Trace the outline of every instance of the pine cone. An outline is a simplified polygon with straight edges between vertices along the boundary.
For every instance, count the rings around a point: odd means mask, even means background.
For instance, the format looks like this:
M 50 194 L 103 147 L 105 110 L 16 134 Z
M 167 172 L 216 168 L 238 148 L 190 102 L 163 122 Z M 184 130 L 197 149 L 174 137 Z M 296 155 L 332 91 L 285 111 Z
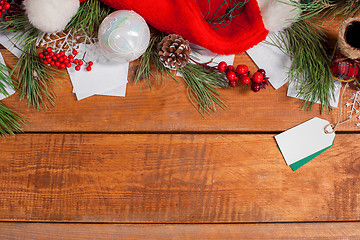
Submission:
M 184 39 L 179 35 L 174 34 L 170 34 L 162 39 L 158 46 L 158 52 L 160 57 L 160 61 L 164 64 L 164 66 L 170 69 L 175 70 L 179 68 L 184 67 L 187 63 L 189 59 L 189 56 L 191 52 L 191 49 L 189 45 L 189 41 Z

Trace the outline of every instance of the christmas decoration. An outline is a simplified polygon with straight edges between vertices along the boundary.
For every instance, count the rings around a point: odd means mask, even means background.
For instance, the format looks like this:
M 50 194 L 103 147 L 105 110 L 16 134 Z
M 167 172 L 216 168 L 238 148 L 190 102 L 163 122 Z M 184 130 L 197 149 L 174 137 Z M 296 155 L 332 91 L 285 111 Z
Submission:
M 15 112 L 9 109 L 0 103 L 0 135 L 2 136 L 10 134 L 13 135 L 17 132 L 21 132 L 21 124 L 25 123 L 25 122 L 21 116 Z M 4 95 L 7 96 L 8 94 L 8 88 L 15 88 L 15 87 L 11 78 L 10 78 L 8 72 L 9 74 L 10 69 L 9 69 L 2 63 L 0 63 L 0 95 Z M 0 56 L 0 57 L 2 61 L 2 56 Z
M 32 25 L 41 31 L 47 33 L 52 33 L 62 31 L 66 26 L 73 16 L 78 11 L 79 5 L 79 0 L 60 0 L 62 1 L 54 0 L 24 0 L 23 3 L 26 13 L 26 14 Z
M 104 19 L 99 28 L 98 38 L 100 46 L 108 59 L 120 62 L 130 62 L 140 57 L 144 53 L 148 46 L 150 38 L 150 31 L 144 19 L 139 15 L 133 11 L 121 10 L 112 13 Z
M 160 61 L 164 64 L 164 66 L 170 69 L 175 70 L 177 69 L 185 66 L 189 60 L 190 52 L 191 54 L 191 49 L 189 45 L 189 41 L 184 39 L 179 35 L 174 34 L 170 34 L 162 39 L 158 46 L 158 53 L 160 57 Z
M 353 18 L 348 18 L 340 24 L 337 44 L 337 48 L 333 51 L 335 51 L 332 61 L 331 68 L 331 72 L 334 78 L 340 81 L 347 82 L 354 81 L 359 72 L 359 64 L 358 60 L 356 60 L 360 58 L 360 46 L 359 42 L 360 36 L 360 20 Z
M 280 1 L 274 0 L 246 0 L 238 2 L 234 2 L 230 0 L 200 0 L 196 1 L 166 0 L 157 1 L 153 0 L 144 1 L 138 0 L 102 0 L 102 2 L 116 9 L 122 9 L 133 10 L 139 14 L 151 25 L 157 29 L 166 33 L 175 33 L 180 35 L 192 42 L 217 53 L 226 54 L 241 52 L 264 40 L 269 31 L 279 31 L 289 26 L 288 18 L 296 18 L 299 12 L 292 9 L 290 4 L 293 0 Z M 59 2 L 58 0 L 26 0 L 26 9 L 27 15 L 33 25 L 42 31 L 47 32 L 53 32 L 61 30 L 65 27 L 66 23 L 77 10 L 78 4 L 77 0 L 68 0 Z
M 268 78 L 261 69 L 251 75 L 247 66 L 243 65 L 235 66 L 224 63 L 210 66 L 210 62 L 201 63 L 187 55 L 190 50 L 185 47 L 188 40 L 218 53 L 238 53 L 264 40 L 268 33 L 286 29 L 278 35 L 275 42 L 281 43 L 284 48 L 294 60 L 289 73 L 289 78 L 300 82 L 300 93 L 307 101 L 318 100 L 326 107 L 334 85 L 328 80 L 330 73 L 322 32 L 312 24 L 306 11 L 317 5 L 327 1 L 316 1 L 304 4 L 294 0 L 279 1 L 275 0 L 249 0 L 239 1 L 217 0 L 198 0 L 190 1 L 168 0 L 155 1 L 123 0 L 89 0 L 85 1 L 71 0 L 60 1 L 54 0 L 24 0 L 24 13 L 20 11 L 8 18 L 2 24 L 3 31 L 14 32 L 15 36 L 9 40 L 16 48 L 21 49 L 22 54 L 12 73 L 16 73 L 18 81 L 17 86 L 21 99 L 27 98 L 29 104 L 38 109 L 45 108 L 48 103 L 53 104 L 55 98 L 49 84 L 55 81 L 55 76 L 63 69 L 67 68 L 72 74 L 82 69 L 81 74 L 96 72 L 97 59 L 85 60 L 84 55 L 76 58 L 74 52 L 81 48 L 87 55 L 88 46 L 104 50 L 109 58 L 127 62 L 137 58 L 141 55 L 135 77 L 135 83 L 145 79 L 151 88 L 150 78 L 164 79 L 163 77 L 177 80 L 170 68 L 175 69 L 183 78 L 188 87 L 189 99 L 202 115 L 209 114 L 219 106 L 224 109 L 227 105 L 217 89 L 238 86 L 239 80 L 242 85 L 251 85 L 251 89 L 256 92 L 266 87 Z M 165 33 L 181 35 L 169 41 L 163 40 Z M 156 29 L 150 39 L 148 27 L 142 17 Z M 116 18 L 112 16 L 119 13 L 127 13 L 127 19 Z M 95 82 L 91 95 L 99 93 Z M 150 70 L 150 65 L 155 66 L 156 72 Z M 111 87 L 100 90 L 105 94 Z M 110 7 L 117 9 L 128 9 L 115 12 Z M 129 31 L 138 33 L 129 37 Z M 79 96 L 89 96 L 78 91 Z M 37 46 L 44 47 L 40 51 Z M 100 39 L 99 45 L 95 42 Z
M 69 28 L 67 30 L 49 34 L 44 34 L 43 37 L 39 38 L 37 42 L 37 47 L 46 48 L 50 47 L 55 52 L 59 52 L 64 51 L 67 55 L 71 53 L 73 49 L 78 49 L 79 44 L 84 43 L 88 45 L 96 45 L 96 48 L 98 48 L 97 42 L 97 38 L 94 36 L 90 36 L 85 30 L 80 30 L 76 31 L 75 29 Z
M 71 68 L 73 65 L 71 64 L 76 64 L 75 69 L 76 71 L 80 71 L 81 67 L 84 63 L 84 62 L 88 65 L 86 68 L 87 72 L 92 70 L 93 62 L 89 60 L 88 64 L 84 59 L 73 58 L 77 55 L 77 50 L 73 50 L 72 53 L 74 55 L 69 55 L 67 56 L 64 51 L 61 51 L 57 53 L 53 52 L 52 48 L 50 47 L 49 47 L 45 49 L 44 48 L 43 52 L 39 53 L 39 57 L 43 62 L 46 65 L 51 66 L 55 66 L 59 69 Z

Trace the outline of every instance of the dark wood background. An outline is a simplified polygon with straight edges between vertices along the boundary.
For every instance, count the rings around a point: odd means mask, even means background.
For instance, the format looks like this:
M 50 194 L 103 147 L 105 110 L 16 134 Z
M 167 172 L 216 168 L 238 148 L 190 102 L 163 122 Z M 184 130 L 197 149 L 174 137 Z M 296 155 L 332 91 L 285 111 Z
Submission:
M 126 98 L 95 96 L 77 102 L 69 78 L 65 76 L 59 78 L 60 84 L 54 88 L 57 96 L 56 106 L 43 111 L 34 110 L 16 94 L 2 101 L 3 104 L 26 116 L 28 123 L 24 128 L 25 132 L 17 136 L 0 139 L 0 239 L 7 239 L 181 239 L 294 239 L 298 238 L 315 239 L 356 239 L 360 237 L 359 223 L 360 217 L 359 188 L 360 158 L 357 147 L 360 140 L 359 131 L 354 121 L 340 126 L 334 146 L 294 173 L 286 164 L 276 146 L 274 135 L 316 116 L 335 122 L 339 113 L 339 109 L 320 115 L 318 104 L 310 111 L 301 110 L 302 101 L 286 96 L 287 86 L 276 91 L 271 87 L 256 94 L 244 86 L 220 91 L 228 101 L 229 108 L 225 111 L 219 110 L 204 120 L 188 101 L 185 84 L 167 80 L 163 85 L 154 81 L 152 93 L 144 85 L 141 89 L 131 81 L 136 63 L 130 65 L 128 90 Z M 252 72 L 258 68 L 244 52 L 236 56 L 235 64 L 248 64 Z M 327 25 L 329 46 L 334 46 L 337 32 L 337 24 Z M 9 66 L 13 66 L 17 59 L 5 50 L 1 49 Z M 344 99 L 348 99 L 354 88 L 345 93 Z

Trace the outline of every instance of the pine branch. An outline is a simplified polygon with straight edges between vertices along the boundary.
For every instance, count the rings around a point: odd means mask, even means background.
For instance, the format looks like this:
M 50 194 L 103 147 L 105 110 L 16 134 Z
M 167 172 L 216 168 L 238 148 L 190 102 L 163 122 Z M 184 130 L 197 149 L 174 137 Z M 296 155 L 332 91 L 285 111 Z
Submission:
M 159 74 L 163 83 L 164 81 L 163 77 L 166 77 L 168 79 L 172 79 L 178 82 L 175 76 L 171 73 L 170 69 L 167 68 L 160 62 L 158 52 L 158 45 L 161 40 L 165 37 L 165 33 L 159 32 L 151 37 L 148 47 L 144 53 L 139 60 L 139 64 L 135 73 L 134 81 L 138 85 L 142 80 L 146 81 L 151 90 L 151 83 L 150 78 L 152 77 L 159 80 Z M 153 64 L 156 71 L 156 76 L 151 70 L 151 64 Z
M 0 63 L 0 93 L 2 93 L 4 95 L 8 95 L 8 93 L 6 89 L 7 87 L 11 87 L 11 88 L 15 89 L 15 86 L 11 78 L 9 73 L 12 71 L 4 65 L 5 64 Z
M 68 24 L 65 30 L 74 29 L 81 29 L 85 31 L 89 36 L 97 36 L 98 29 L 101 23 L 106 16 L 110 14 L 111 8 L 107 6 L 98 0 L 88 0 L 81 3 L 79 10 Z
M 323 22 L 328 19 L 334 20 L 336 16 L 340 16 L 344 19 L 350 17 L 357 17 L 360 13 L 360 0 L 311 0 L 313 1 L 306 0 L 299 3 L 295 0 L 291 0 L 292 4 L 302 10 L 303 13 L 301 17 L 303 20 L 308 19 L 316 20 L 319 23 Z
M 20 124 L 25 122 L 24 121 L 17 113 L 16 113 L 10 110 L 4 106 L 0 103 L 0 134 L 1 136 L 10 135 L 8 134 L 14 135 L 15 132 L 22 132 Z M 0 93 L 5 94 L 3 95 L 8 95 L 6 88 L 7 87 L 15 88 L 15 87 L 11 78 L 9 74 L 10 70 L 4 64 L 0 63 Z
M 299 91 L 298 96 L 306 100 L 303 108 L 311 108 L 315 102 L 320 101 L 321 105 L 321 110 L 326 109 L 331 110 L 330 101 L 333 96 L 334 86 L 334 82 L 331 76 L 329 65 L 330 60 L 327 54 L 325 44 L 325 37 L 322 31 L 314 24 L 307 20 L 300 20 L 297 22 L 293 23 L 293 25 L 284 31 L 279 33 L 280 36 L 272 35 L 272 42 L 280 48 L 285 49 L 292 59 L 292 64 L 288 73 L 289 81 L 295 81 Z
M 1 136 L 10 135 L 15 135 L 15 133 L 22 132 L 21 124 L 24 124 L 25 122 L 21 116 L 15 112 L 7 108 L 0 103 L 0 134 Z
M 183 77 L 185 81 L 188 86 L 188 95 L 190 100 L 194 106 L 204 118 L 206 113 L 210 115 L 212 111 L 216 111 L 216 104 L 224 110 L 227 106 L 227 105 L 221 95 L 217 90 L 219 88 L 224 88 L 228 86 L 228 81 L 225 80 L 222 74 L 210 71 L 201 66 L 196 64 L 188 63 L 185 67 L 178 69 L 179 72 Z
M 12 31 L 16 33 L 10 41 L 18 48 L 22 46 L 20 49 L 23 53 L 12 71 L 10 75 L 16 74 L 18 80 L 17 85 L 20 92 L 20 100 L 27 98 L 28 104 L 34 106 L 36 109 L 45 108 L 48 101 L 51 105 L 54 105 L 55 96 L 49 84 L 55 82 L 54 74 L 60 73 L 53 69 L 46 67 L 41 61 L 36 51 L 36 43 L 39 37 L 40 32 L 30 24 L 28 19 L 24 14 L 20 14 L 1 24 L 5 32 Z
M 217 90 L 219 88 L 224 88 L 228 87 L 228 83 L 223 74 L 210 71 L 202 66 L 197 64 L 188 63 L 185 67 L 178 69 L 178 71 L 183 77 L 188 87 L 188 95 L 189 99 L 196 109 L 205 117 L 205 113 L 210 114 L 211 112 L 216 110 L 216 105 L 217 105 L 224 109 L 227 107 L 225 101 Z M 158 74 L 156 77 L 151 70 L 151 64 L 155 67 L 156 72 L 160 75 L 162 80 L 164 76 L 169 79 L 173 79 L 178 82 L 178 81 L 171 71 L 160 62 L 158 52 L 158 44 L 166 35 L 162 31 L 151 37 L 149 45 L 145 53 L 141 56 L 139 65 L 135 74 L 135 82 L 138 83 L 143 80 L 146 80 L 150 88 L 151 88 L 150 76 L 158 80 Z

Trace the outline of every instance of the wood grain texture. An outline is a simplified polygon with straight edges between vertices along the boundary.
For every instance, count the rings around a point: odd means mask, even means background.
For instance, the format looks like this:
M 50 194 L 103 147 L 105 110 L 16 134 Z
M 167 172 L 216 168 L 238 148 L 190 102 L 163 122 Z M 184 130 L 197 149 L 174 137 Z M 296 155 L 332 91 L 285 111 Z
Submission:
M 146 239 L 167 240 L 172 239 L 191 240 L 195 239 L 200 240 L 237 239 L 287 239 L 291 240 L 298 239 L 316 240 L 333 239 L 360 239 L 360 230 L 358 222 L 348 223 L 341 223 L 299 223 L 277 224 L 188 224 L 179 224 L 166 225 L 160 224 L 70 224 L 36 223 L 0 223 L 0 239 L 7 240 L 27 239 L 32 240 L 53 239 L 51 240 L 85 239 L 89 240 L 96 239 L 121 239 L 125 240 L 136 239 Z
M 152 135 L 132 134 L 128 135 L 58 134 L 25 134 L 14 137 L 9 137 L 0 141 L 1 154 L 0 159 L 0 220 L 95 222 L 141 223 L 168 223 L 253 222 L 302 221 L 327 221 L 360 220 L 360 211 L 358 200 L 360 196 L 359 187 L 360 156 L 357 151 L 360 135 L 352 134 L 338 135 L 334 146 L 302 168 L 294 172 L 286 165 L 275 145 L 273 135 L 203 134 L 194 135 L 188 134 Z

